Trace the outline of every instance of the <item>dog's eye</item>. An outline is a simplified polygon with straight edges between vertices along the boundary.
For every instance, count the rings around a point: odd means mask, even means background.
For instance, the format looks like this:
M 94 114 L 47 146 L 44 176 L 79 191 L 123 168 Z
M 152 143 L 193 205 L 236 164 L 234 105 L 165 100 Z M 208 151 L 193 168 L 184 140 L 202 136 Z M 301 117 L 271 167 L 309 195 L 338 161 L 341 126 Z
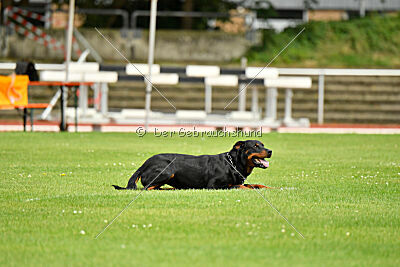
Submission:
M 256 148 L 260 146 L 257 144 L 255 144 L 254 147 L 256 147 Z

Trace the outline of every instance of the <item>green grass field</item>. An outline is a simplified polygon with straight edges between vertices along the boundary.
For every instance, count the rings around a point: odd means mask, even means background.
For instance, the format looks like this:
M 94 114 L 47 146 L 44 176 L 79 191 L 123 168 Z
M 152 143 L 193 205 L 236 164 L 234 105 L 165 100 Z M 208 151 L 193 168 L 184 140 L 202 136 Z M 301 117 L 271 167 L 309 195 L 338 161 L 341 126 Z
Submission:
M 274 204 L 305 237 L 301 238 L 254 190 L 228 190 L 146 191 L 97 239 L 93 238 L 141 191 L 115 191 L 110 184 L 126 185 L 131 174 L 151 155 L 163 152 L 199 154 L 212 154 L 228 151 L 238 138 L 157 138 L 153 136 L 138 137 L 134 134 L 68 133 L 0 133 L 0 160 L 1 219 L 0 264 L 9 266 L 58 265 L 82 266 L 86 265 L 175 266 L 203 266 L 207 265 L 242 266 L 268 265 L 291 266 L 400 266 L 400 182 L 400 135 L 330 135 L 268 134 L 259 139 L 274 151 L 268 170 L 256 169 L 247 181 L 283 188 L 283 190 L 260 190 L 265 197 Z

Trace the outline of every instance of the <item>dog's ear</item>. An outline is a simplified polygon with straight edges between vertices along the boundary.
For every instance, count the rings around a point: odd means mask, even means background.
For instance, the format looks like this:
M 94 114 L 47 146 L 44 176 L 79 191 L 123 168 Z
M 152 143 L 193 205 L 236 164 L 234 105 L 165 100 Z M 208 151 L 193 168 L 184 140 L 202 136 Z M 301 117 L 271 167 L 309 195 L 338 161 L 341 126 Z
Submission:
M 238 143 L 237 141 L 233 147 L 233 149 L 234 149 L 238 150 L 244 146 L 245 142 L 243 141 L 238 141 Z

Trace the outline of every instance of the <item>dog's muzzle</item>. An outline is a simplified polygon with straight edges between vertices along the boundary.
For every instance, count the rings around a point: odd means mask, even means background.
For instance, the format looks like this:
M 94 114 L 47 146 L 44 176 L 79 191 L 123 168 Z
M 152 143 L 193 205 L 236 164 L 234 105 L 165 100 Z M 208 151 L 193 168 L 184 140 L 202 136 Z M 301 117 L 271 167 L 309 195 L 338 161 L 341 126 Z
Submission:
M 266 158 L 270 158 L 272 155 L 272 150 L 266 150 L 266 153 L 264 154 L 263 152 L 263 156 L 265 155 L 265 157 L 259 157 L 258 155 L 252 157 L 252 161 L 255 166 L 255 167 L 262 168 L 264 169 L 269 167 L 269 162 L 264 159 Z

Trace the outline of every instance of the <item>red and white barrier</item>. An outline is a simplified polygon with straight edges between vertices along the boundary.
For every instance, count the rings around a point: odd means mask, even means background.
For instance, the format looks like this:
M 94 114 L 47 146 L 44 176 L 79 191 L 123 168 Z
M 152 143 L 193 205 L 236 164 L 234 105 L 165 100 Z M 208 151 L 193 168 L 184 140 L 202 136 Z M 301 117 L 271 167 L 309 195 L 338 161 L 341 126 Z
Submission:
M 28 27 L 24 28 L 19 25 L 15 24 L 15 23 L 8 20 L 6 23 L 6 25 L 13 29 L 18 33 L 41 44 L 54 50 L 63 50 L 66 48 L 62 44 L 53 38 L 52 38 L 44 33 L 39 29 L 35 32 L 30 30 Z
M 13 29 L 20 34 L 41 44 L 54 50 L 61 50 L 65 52 L 65 46 L 54 38 L 53 38 L 42 30 L 25 19 L 23 16 L 41 21 L 46 22 L 45 16 L 29 11 L 15 7 L 7 7 L 6 12 L 6 20 L 5 24 Z M 73 48 L 79 57 L 82 52 L 81 52 L 75 38 L 73 38 Z M 10 18 L 19 24 L 12 22 L 9 18 Z M 19 26 L 22 25 L 23 27 Z
M 38 20 L 44 23 L 49 23 L 50 21 L 50 17 L 49 17 L 36 13 L 23 9 L 16 7 L 9 6 L 8 8 L 7 6 L 7 12 L 17 14 L 36 20 Z

